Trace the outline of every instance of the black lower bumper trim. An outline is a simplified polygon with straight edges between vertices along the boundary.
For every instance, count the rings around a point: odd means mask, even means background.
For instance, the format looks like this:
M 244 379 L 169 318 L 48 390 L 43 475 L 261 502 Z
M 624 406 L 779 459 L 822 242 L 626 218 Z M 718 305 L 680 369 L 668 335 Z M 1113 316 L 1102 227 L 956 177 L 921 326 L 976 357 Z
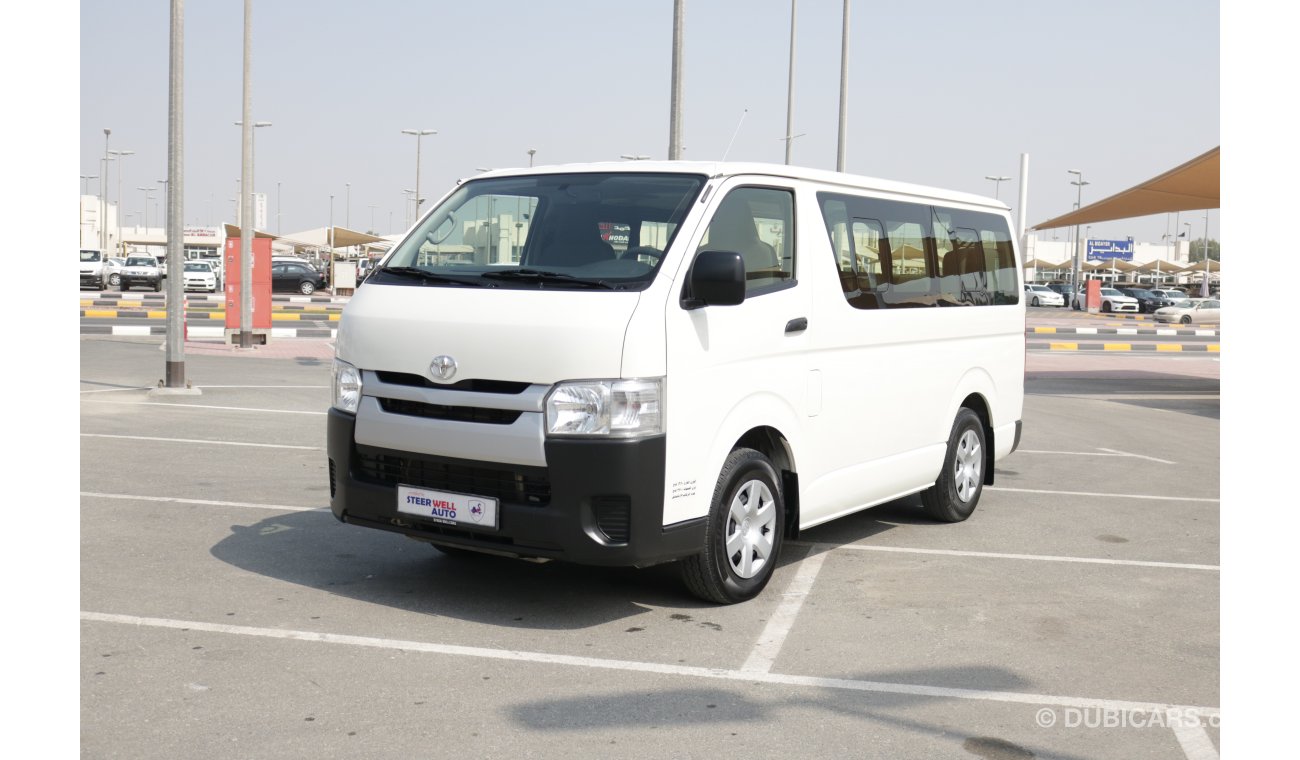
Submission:
M 328 419 L 328 453 L 332 475 L 331 511 L 341 521 L 395 532 L 436 543 L 526 557 L 541 557 L 603 566 L 648 566 L 698 553 L 704 544 L 704 518 L 663 527 L 666 439 L 546 441 L 545 450 L 547 465 L 543 476 L 550 482 L 550 501 L 542 505 L 500 500 L 497 530 L 441 524 L 397 511 L 396 484 L 368 479 L 358 464 L 358 448 L 354 441 L 355 417 L 331 408 Z M 422 463 L 433 460 L 468 467 L 508 469 L 509 465 L 446 459 L 365 447 L 367 455 L 377 452 Z M 535 478 L 540 468 L 518 468 Z

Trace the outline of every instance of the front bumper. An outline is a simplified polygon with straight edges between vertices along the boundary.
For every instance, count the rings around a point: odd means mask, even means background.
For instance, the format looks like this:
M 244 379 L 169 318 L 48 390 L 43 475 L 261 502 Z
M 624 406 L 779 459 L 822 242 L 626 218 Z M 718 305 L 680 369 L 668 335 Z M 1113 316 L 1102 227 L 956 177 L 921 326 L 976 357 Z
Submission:
M 632 440 L 548 440 L 545 444 L 546 467 L 524 467 L 488 462 L 451 459 L 358 445 L 354 439 L 355 417 L 332 408 L 328 414 L 328 456 L 332 513 L 341 521 L 395 532 L 434 543 L 524 557 L 559 559 L 582 564 L 612 566 L 648 566 L 698 553 L 704 545 L 704 518 L 663 527 L 666 437 Z M 442 524 L 397 511 L 397 483 L 406 485 L 499 498 L 497 529 Z

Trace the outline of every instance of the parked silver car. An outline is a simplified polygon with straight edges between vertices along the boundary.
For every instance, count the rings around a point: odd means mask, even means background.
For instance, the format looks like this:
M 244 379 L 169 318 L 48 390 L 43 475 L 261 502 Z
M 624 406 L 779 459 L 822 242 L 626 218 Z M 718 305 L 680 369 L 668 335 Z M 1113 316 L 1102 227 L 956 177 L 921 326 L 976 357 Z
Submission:
M 1175 305 L 1157 309 L 1155 313 L 1155 319 L 1159 322 L 1187 324 L 1200 323 L 1216 323 L 1220 321 L 1220 299 L 1203 299 L 1197 298 L 1178 301 Z

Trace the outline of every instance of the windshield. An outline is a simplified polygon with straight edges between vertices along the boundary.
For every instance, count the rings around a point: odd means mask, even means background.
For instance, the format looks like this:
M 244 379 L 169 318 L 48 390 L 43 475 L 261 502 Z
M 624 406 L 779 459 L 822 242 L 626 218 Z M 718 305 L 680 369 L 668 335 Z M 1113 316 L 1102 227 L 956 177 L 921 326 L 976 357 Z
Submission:
M 1125 292 L 1129 295 L 1138 298 L 1148 298 L 1152 296 L 1152 293 L 1143 289 L 1131 289 Z
M 1039 292 L 1054 292 L 1046 286 L 1040 285 L 1033 285 L 1029 287 L 1034 291 Z
M 97 251 L 80 250 L 80 262 L 97 262 L 101 260 L 101 253 Z
M 467 182 L 438 207 L 379 266 L 366 283 L 424 286 L 638 290 L 648 286 L 706 178 L 699 175 L 636 173 L 546 175 L 481 179 Z
M 157 263 L 155 259 L 147 257 L 129 257 L 126 262 L 125 266 L 157 266 Z
M 185 265 L 185 272 L 194 272 L 211 273 L 211 266 L 205 262 L 187 262 Z
M 1176 300 L 1171 304 L 1175 308 L 1193 308 L 1193 303 L 1190 299 L 1182 299 Z

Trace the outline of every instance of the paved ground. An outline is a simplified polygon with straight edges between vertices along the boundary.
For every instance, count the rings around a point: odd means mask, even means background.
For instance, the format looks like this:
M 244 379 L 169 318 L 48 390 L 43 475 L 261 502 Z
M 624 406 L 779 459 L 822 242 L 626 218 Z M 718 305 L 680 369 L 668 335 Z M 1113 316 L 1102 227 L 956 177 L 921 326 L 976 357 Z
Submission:
M 789 546 L 765 595 L 731 608 L 704 605 L 685 594 L 672 568 L 608 570 L 483 558 L 452 558 L 400 537 L 337 523 L 327 511 L 323 413 L 329 401 L 329 341 L 298 338 L 251 350 L 195 342 L 187 346 L 187 376 L 203 389 L 202 396 L 147 398 L 163 367 L 159 338 L 81 337 L 81 748 L 86 757 L 591 757 L 1198 758 L 1217 757 L 1219 697 L 1218 358 L 1184 356 L 1029 353 L 1023 449 L 1005 461 L 971 521 L 936 525 L 904 499 L 810 530 Z

